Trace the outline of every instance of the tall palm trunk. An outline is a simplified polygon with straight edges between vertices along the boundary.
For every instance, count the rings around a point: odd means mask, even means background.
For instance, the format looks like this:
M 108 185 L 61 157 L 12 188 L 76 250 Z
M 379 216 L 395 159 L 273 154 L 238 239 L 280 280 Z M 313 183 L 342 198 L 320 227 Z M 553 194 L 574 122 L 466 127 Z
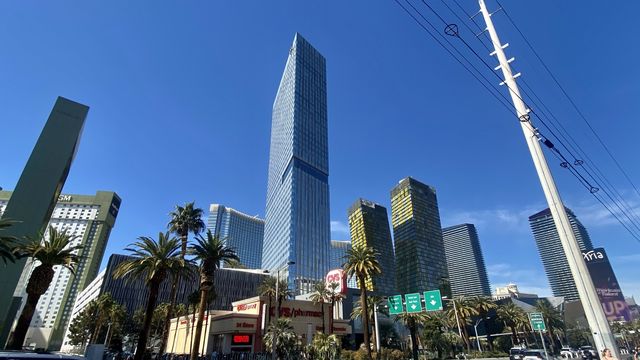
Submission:
M 18 320 L 16 327 L 7 347 L 7 349 L 16 350 L 21 350 L 30 324 L 37 305 L 40 298 L 47 290 L 54 276 L 54 271 L 52 265 L 40 265 L 34 269 L 27 286 L 27 301 Z
M 203 287 L 201 291 L 200 304 L 196 326 L 194 336 L 193 345 L 190 357 L 190 360 L 196 360 L 199 355 L 200 337 L 201 338 L 203 322 L 207 298 L 209 291 L 208 287 Z
M 364 339 L 364 343 L 366 348 L 367 358 L 370 360 L 372 360 L 371 349 L 370 345 L 369 324 L 369 320 L 367 304 L 367 293 L 366 288 L 365 279 L 363 275 L 358 275 L 361 291 L 361 299 L 362 315 Z
M 468 352 L 471 352 L 471 346 L 469 337 L 468 332 L 466 327 L 466 323 L 463 319 L 462 324 L 462 328 L 464 340 Z
M 103 313 L 104 312 L 99 309 L 98 310 L 98 314 L 96 322 L 96 326 L 94 330 L 90 339 L 90 343 L 96 343 L 101 329 L 103 325 L 104 319 Z
M 519 343 L 517 334 L 516 330 L 514 326 L 509 326 L 511 330 L 512 334 L 512 341 L 514 346 L 518 345 Z
M 146 349 L 147 341 L 152 320 L 154 308 L 155 308 L 160 286 L 162 279 L 155 278 L 150 281 L 149 292 L 149 297 L 147 303 L 143 325 L 140 331 L 138 338 L 138 342 L 134 358 L 134 360 L 142 360 L 144 356 Z
M 322 333 L 324 334 L 326 333 L 325 328 L 325 318 L 324 301 L 320 302 L 321 306 L 322 320 Z
M 414 360 L 418 360 L 418 348 L 417 337 L 416 335 L 417 331 L 416 327 L 415 320 L 409 319 L 409 326 L 410 335 L 412 346 L 412 355 Z
M 170 295 L 171 302 L 170 302 L 164 324 L 164 329 L 162 339 L 160 346 L 159 355 L 164 354 L 164 349 L 167 342 L 170 329 L 170 321 L 174 314 L 175 308 L 177 301 L 177 290 L 180 279 L 179 273 L 173 277 L 173 280 Z M 184 254 L 182 255 L 183 259 L 184 259 Z

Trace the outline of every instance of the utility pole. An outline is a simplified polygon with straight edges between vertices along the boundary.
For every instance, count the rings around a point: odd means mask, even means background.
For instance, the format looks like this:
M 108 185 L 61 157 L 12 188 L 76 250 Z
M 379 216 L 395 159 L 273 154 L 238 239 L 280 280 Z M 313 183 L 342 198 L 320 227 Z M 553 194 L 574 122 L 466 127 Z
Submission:
M 610 349 L 616 358 L 620 358 L 616 343 L 587 268 L 564 207 L 539 142 L 539 137 L 535 128 L 530 121 L 529 112 L 521 96 L 515 79 L 519 74 L 513 75 L 509 64 L 513 59 L 507 60 L 503 50 L 508 44 L 502 45 L 492 22 L 491 17 L 483 0 L 478 0 L 483 17 L 495 51 L 490 55 L 496 55 L 500 64 L 495 70 L 501 69 L 504 79 L 504 83 L 508 86 L 509 92 L 523 131 L 537 172 L 566 256 L 588 322 L 599 353 L 605 348 Z

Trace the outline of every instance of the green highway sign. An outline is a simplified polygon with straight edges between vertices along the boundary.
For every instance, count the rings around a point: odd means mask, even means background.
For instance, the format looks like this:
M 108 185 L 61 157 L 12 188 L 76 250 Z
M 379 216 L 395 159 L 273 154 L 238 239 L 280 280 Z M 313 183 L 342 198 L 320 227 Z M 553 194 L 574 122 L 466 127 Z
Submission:
M 441 295 L 440 290 L 432 290 L 430 291 L 425 291 L 424 293 L 425 305 L 426 311 L 438 311 L 443 309 Z
M 529 315 L 531 326 L 534 331 L 545 331 L 546 329 L 543 316 L 542 313 L 530 313 Z
M 421 312 L 422 310 L 422 306 L 420 293 L 413 293 L 409 294 L 405 294 L 405 298 L 407 310 L 408 313 L 412 313 Z
M 389 313 L 392 314 L 399 314 L 403 313 L 403 302 L 402 295 L 396 295 L 394 296 L 390 296 L 388 299 Z

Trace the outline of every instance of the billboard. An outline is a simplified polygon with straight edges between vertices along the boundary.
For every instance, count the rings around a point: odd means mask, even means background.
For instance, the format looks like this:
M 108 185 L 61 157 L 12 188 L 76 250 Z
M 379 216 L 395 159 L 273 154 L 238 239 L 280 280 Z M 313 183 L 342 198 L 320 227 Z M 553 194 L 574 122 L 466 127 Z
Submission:
M 346 294 L 347 290 L 347 276 L 345 272 L 341 269 L 337 269 L 329 271 L 325 278 L 325 282 L 327 286 L 328 291 L 331 283 L 337 283 L 338 285 L 335 291 L 341 294 Z
M 631 321 L 630 312 L 610 263 L 606 254 L 604 248 L 595 248 L 582 253 L 586 264 L 602 305 L 605 313 L 609 321 Z

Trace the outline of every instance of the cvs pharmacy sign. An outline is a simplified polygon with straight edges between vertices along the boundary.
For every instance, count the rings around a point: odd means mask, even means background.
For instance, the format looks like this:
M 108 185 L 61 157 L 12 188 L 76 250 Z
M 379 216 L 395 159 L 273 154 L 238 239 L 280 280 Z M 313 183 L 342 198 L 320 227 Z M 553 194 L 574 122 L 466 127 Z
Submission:
M 347 277 L 345 272 L 341 269 L 337 269 L 329 271 L 325 278 L 325 282 L 327 285 L 327 289 L 331 291 L 330 285 L 333 283 L 337 283 L 338 285 L 335 290 L 338 293 L 342 294 L 346 294 L 347 290 Z

